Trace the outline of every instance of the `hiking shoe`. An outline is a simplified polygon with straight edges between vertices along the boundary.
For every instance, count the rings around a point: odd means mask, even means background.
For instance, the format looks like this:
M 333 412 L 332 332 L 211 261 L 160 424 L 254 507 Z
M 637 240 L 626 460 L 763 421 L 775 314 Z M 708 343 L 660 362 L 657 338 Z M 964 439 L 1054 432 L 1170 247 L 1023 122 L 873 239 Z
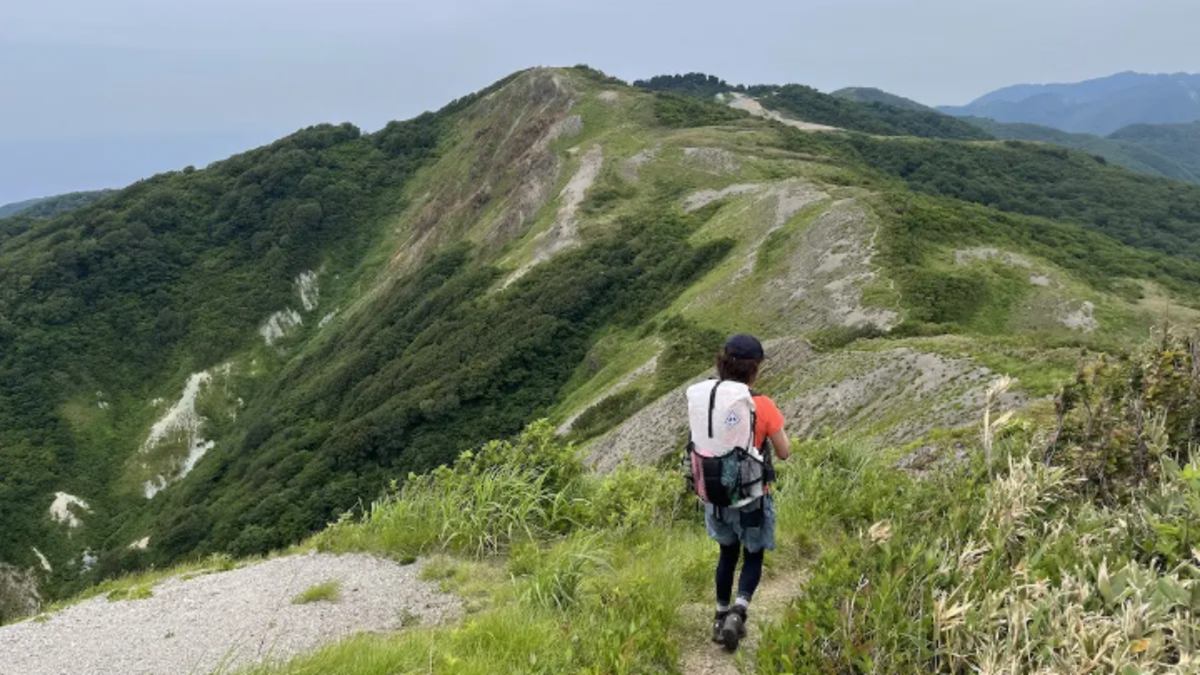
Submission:
M 726 618 L 729 614 L 729 610 L 717 611 L 714 618 L 713 624 L 712 641 L 716 643 L 722 643 L 722 631 Z
M 720 641 L 729 652 L 736 651 L 740 641 L 746 636 L 746 630 L 745 626 L 747 618 L 745 608 L 740 606 L 735 606 L 730 611 L 725 618 L 721 631 Z

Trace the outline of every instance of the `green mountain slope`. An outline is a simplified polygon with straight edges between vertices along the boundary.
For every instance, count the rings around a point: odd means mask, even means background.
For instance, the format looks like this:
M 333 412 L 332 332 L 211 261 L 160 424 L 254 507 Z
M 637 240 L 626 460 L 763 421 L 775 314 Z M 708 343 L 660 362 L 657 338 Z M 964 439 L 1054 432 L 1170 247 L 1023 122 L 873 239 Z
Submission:
M 907 98 L 890 93 L 877 88 L 865 87 L 848 87 L 832 92 L 831 96 L 861 103 L 877 103 L 914 111 L 934 111 L 934 109 Z
M 1109 136 L 1112 140 L 1167 158 L 1177 164 L 1194 181 L 1200 181 L 1200 121 L 1187 124 L 1175 124 L 1153 125 L 1143 124 L 1133 125 L 1120 129 Z
M 842 90 L 842 95 L 830 95 L 802 85 L 731 85 L 714 76 L 697 73 L 684 75 L 664 75 L 634 82 L 635 86 L 651 91 L 666 92 L 710 100 L 717 96 L 734 93 L 751 95 L 767 108 L 803 122 L 888 136 L 907 135 L 926 137 L 983 140 L 992 137 L 970 124 L 912 102 L 879 92 L 873 95 L 864 90 Z M 847 94 L 848 91 L 858 91 L 858 95 Z
M 1000 140 L 1020 140 L 1049 143 L 1101 157 L 1107 161 L 1142 174 L 1172 178 L 1189 182 L 1200 182 L 1200 177 L 1193 157 L 1200 157 L 1200 149 L 1183 142 L 1177 145 L 1140 140 L 1135 133 L 1123 138 L 1120 131 L 1108 137 L 1065 132 L 1049 127 L 1021 123 L 1006 124 L 983 118 L 968 117 L 963 118 Z M 1155 125 L 1146 129 L 1157 129 Z
M 908 135 L 921 137 L 969 140 L 985 140 L 991 137 L 976 127 L 944 114 L 930 110 L 915 110 L 872 101 L 863 103 L 821 93 L 812 88 L 801 85 L 786 85 L 781 87 L 757 85 L 747 89 L 764 107 L 781 112 L 800 120 L 851 130 L 886 136 Z
M 1171 181 L 1131 175 L 1120 169 L 1097 161 L 1094 157 L 1062 149 L 1011 141 L 996 145 L 954 145 L 919 142 L 885 142 L 875 139 L 857 138 L 850 141 L 869 164 L 899 178 L 921 191 L 994 207 L 1000 210 L 1079 223 L 1130 245 L 1200 261 L 1200 239 L 1196 238 L 1200 215 L 1200 189 Z
M 1188 167 L 1186 147 L 1180 147 L 1181 152 L 1174 148 L 1153 148 L 1150 143 L 1142 143 L 1116 135 L 1108 137 L 1093 136 L 1088 133 L 1074 133 L 1031 124 L 1003 124 L 993 120 L 978 118 L 963 118 L 1002 141 L 1031 141 L 1041 143 L 1050 143 L 1100 157 L 1134 172 L 1196 183 L 1200 183 L 1200 173 L 1196 173 L 1194 167 Z
M 762 386 L 779 400 L 803 437 L 839 436 L 893 444 L 935 442 L 974 422 L 974 406 L 996 370 L 1010 371 L 1024 380 L 1004 402 L 1016 408 L 1049 393 L 1071 370 L 1080 350 L 1119 351 L 1162 315 L 1194 319 L 1200 287 L 1199 187 L 1133 176 L 1083 155 L 1036 146 L 804 132 L 697 98 L 627 87 L 586 68 L 529 70 L 431 113 L 366 136 L 350 125 L 315 127 L 203 170 L 156 176 L 85 209 L 40 222 L 0 243 L 0 502 L 10 526 L 0 558 L 25 568 L 37 566 L 34 546 L 54 564 L 41 581 L 51 595 L 121 571 L 219 551 L 249 555 L 288 545 L 380 494 L 390 481 L 451 461 L 463 450 L 516 432 L 543 416 L 582 445 L 594 467 L 611 468 L 626 454 L 651 463 L 676 448 L 678 421 L 671 406 L 679 387 L 704 374 L 725 333 L 758 331 L 777 355 Z M 84 549 L 100 557 L 95 568 L 81 576 Z
M 392 125 L 368 137 L 350 125 L 316 127 L 202 170 L 161 175 L 137 184 L 93 206 L 33 224 L 27 231 L 4 241 L 0 250 L 0 465 L 1 497 L 10 534 L 0 545 L 0 557 L 14 562 L 29 559 L 31 542 L 53 560 L 59 581 L 72 580 L 71 551 L 104 548 L 109 526 L 140 506 L 145 486 L 185 470 L 205 447 L 187 422 L 196 412 L 162 404 L 184 387 L 181 376 L 195 372 L 195 388 L 210 381 L 210 371 L 233 354 L 250 349 L 273 329 L 281 332 L 302 320 L 289 305 L 311 312 L 310 299 L 297 304 L 294 289 L 307 270 L 327 270 L 350 285 L 382 221 L 404 198 L 398 189 L 435 150 L 447 112 Z M 56 491 L 83 497 L 90 524 L 84 537 L 46 516 Z M 149 425 L 165 413 L 173 420 L 152 433 Z M 278 357 L 262 344 L 262 364 Z M 139 461 L 125 460 L 140 451 Z
M 69 211 L 82 208 L 99 200 L 116 191 L 110 190 L 98 190 L 96 191 L 77 192 L 49 197 L 29 200 L 0 206 L 0 218 L 19 215 L 31 218 L 40 219 L 50 218 Z

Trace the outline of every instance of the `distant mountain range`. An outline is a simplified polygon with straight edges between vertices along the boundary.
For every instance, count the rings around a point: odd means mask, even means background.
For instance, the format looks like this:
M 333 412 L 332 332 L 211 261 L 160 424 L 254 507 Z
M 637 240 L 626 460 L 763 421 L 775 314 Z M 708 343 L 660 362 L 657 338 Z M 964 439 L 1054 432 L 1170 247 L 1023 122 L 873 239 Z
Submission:
M 931 108 L 915 101 L 876 88 L 851 87 L 832 92 L 833 97 L 859 103 L 928 113 L 939 112 L 956 116 L 998 140 L 1048 143 L 1080 151 L 1139 173 L 1200 184 L 1200 74 L 1148 75 L 1129 72 L 1073 84 L 1015 85 L 988 94 L 965 106 Z M 970 138 L 959 133 L 958 138 Z
M 992 92 L 964 106 L 943 106 L 938 109 L 950 115 L 980 117 L 1006 123 L 1031 123 L 1070 132 L 1108 135 L 1132 124 L 1177 124 L 1200 120 L 1200 75 L 1183 73 L 1171 74 L 1145 74 L 1125 72 L 1113 76 L 1069 84 L 1015 85 Z

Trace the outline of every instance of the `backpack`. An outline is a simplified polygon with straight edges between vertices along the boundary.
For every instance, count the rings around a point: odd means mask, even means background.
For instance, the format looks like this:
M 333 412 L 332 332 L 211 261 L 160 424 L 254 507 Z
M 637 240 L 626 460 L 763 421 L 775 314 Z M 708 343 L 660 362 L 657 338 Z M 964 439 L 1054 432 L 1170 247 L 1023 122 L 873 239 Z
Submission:
M 719 507 L 741 508 L 755 501 L 764 495 L 764 458 L 754 445 L 755 407 L 752 394 L 747 385 L 735 381 L 709 380 L 690 386 L 687 390 L 690 437 L 685 453 L 683 471 L 689 487 L 704 503 Z

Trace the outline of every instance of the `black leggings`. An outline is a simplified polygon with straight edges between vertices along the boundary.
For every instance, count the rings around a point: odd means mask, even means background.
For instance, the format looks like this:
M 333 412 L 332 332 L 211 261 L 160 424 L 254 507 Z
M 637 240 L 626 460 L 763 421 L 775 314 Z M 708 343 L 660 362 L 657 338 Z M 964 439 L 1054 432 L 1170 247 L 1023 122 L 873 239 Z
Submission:
M 735 572 L 742 549 L 739 543 L 728 546 L 721 546 L 716 575 L 717 602 L 722 605 L 730 605 Z M 741 574 L 738 583 L 738 596 L 750 602 L 761 579 L 765 549 L 755 553 L 745 552 Z

